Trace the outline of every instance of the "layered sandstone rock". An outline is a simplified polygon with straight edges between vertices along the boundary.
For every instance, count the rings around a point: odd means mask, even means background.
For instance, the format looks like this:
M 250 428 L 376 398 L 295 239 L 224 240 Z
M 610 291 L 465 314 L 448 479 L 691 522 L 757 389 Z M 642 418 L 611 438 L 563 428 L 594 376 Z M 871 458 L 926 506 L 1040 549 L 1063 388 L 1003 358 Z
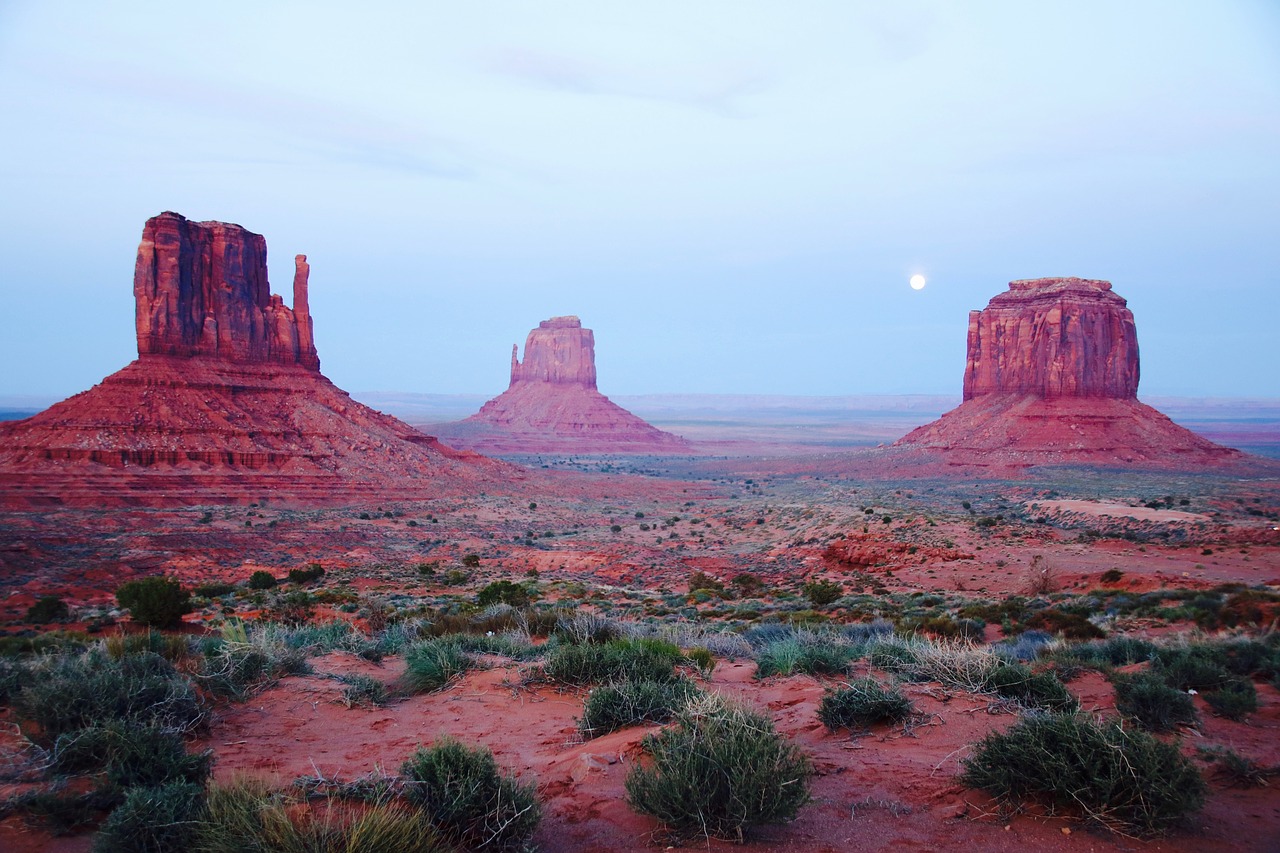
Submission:
M 320 374 L 308 304 L 309 266 L 304 255 L 297 256 L 292 310 L 268 289 L 264 238 L 235 225 L 215 222 L 196 223 L 166 212 L 146 222 L 135 268 L 136 325 L 139 358 L 92 388 L 26 420 L 0 426 L 0 505 L 181 505 L 271 498 L 316 503 L 344 502 L 374 495 L 385 498 L 428 496 L 460 492 L 522 478 L 516 469 L 470 453 L 455 451 L 398 420 L 356 402 Z
M 1161 413 L 1137 401 L 1139 362 L 1135 323 L 1124 299 L 1112 291 L 1110 282 L 1075 278 L 1048 278 L 1010 282 L 1009 290 L 993 298 L 985 310 L 971 312 L 962 405 L 900 439 L 894 446 L 941 451 L 952 465 L 1001 467 L 1052 463 L 1196 466 L 1240 459 L 1242 453 L 1213 443 L 1177 425 Z
M 512 453 L 569 452 L 586 453 L 667 453 L 687 451 L 689 445 L 682 438 L 660 430 L 609 400 L 597 390 L 593 331 L 583 328 L 577 316 L 562 316 L 543 321 L 527 336 L 523 363 L 517 347 L 513 347 L 509 390 L 484 404 L 478 413 L 458 423 L 435 426 L 433 430 L 451 444 L 483 452 Z

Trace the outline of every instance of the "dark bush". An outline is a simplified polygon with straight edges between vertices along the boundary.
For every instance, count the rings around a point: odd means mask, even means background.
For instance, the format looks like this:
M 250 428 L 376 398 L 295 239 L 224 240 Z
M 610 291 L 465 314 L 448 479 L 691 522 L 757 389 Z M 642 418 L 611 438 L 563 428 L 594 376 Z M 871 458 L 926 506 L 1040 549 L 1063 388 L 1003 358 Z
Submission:
M 699 689 L 686 678 L 668 682 L 626 682 L 596 688 L 588 694 L 578 729 L 587 737 L 596 737 L 628 726 L 666 722 L 694 696 L 700 693 Z
M 841 597 L 844 593 L 843 587 L 837 583 L 825 580 L 819 580 L 804 584 L 802 591 L 814 607 L 824 607 L 833 603 Z
M 247 583 L 248 588 L 252 590 L 265 590 L 274 588 L 277 584 L 277 579 L 271 572 L 264 570 L 256 570 L 249 577 Z
M 1217 714 L 1232 720 L 1240 720 L 1257 710 L 1258 704 L 1256 689 L 1251 681 L 1241 678 L 1233 678 L 1214 690 L 1204 693 L 1204 699 Z
M 1234 680 L 1233 674 L 1227 667 L 1226 654 L 1218 647 L 1207 645 L 1194 645 L 1182 647 L 1167 647 L 1159 649 L 1153 662 L 1152 671 L 1171 686 L 1183 690 L 1193 689 L 1202 692 L 1214 690 Z
M 1078 702 L 1057 677 L 1049 672 L 1035 672 L 1025 665 L 1014 663 L 1006 663 L 992 668 L 984 679 L 983 689 L 1013 700 L 1026 707 L 1061 712 L 1075 711 L 1078 707 Z
M 190 849 L 196 835 L 203 791 L 202 786 L 185 783 L 173 783 L 151 788 L 133 788 L 127 792 L 122 803 L 108 817 L 95 840 L 94 853 L 176 853 Z
M 1118 675 L 1113 678 L 1116 691 L 1116 706 L 1121 713 L 1133 718 L 1143 727 L 1151 731 L 1162 732 L 1171 730 L 1181 725 L 1193 725 L 1198 721 L 1193 701 L 1187 693 L 1169 686 L 1160 678 L 1150 673 L 1140 673 L 1133 675 Z
M 304 584 L 313 582 L 318 580 L 325 575 L 325 569 L 318 563 L 311 563 L 306 567 L 301 569 L 297 568 L 291 569 L 288 573 L 288 581 L 297 584 Z
M 756 655 L 757 665 L 756 678 L 763 678 L 775 675 L 807 674 L 812 675 L 830 675 L 844 673 L 857 653 L 856 647 L 829 642 L 806 642 L 799 639 L 786 639 L 764 647 Z
M 1124 666 L 1149 660 L 1154 656 L 1158 648 L 1154 643 L 1144 639 L 1121 636 L 1111 638 L 1098 642 L 1088 642 L 1072 646 L 1059 653 L 1059 657 L 1075 660 L 1088 665 L 1097 667 Z
M 235 585 L 227 583 L 215 583 L 197 585 L 192 591 L 193 595 L 210 599 L 217 598 L 233 593 L 236 589 Z
M 1025 718 L 1004 733 L 991 733 L 978 744 L 973 755 L 963 761 L 962 784 L 983 789 L 1002 800 L 1038 802 L 1058 810 L 1081 810 L 1085 818 L 1118 832 L 1143 836 L 1165 833 L 1203 805 L 1206 787 L 1198 771 L 1181 755 L 1176 746 L 1165 744 L 1143 731 L 1124 729 L 1118 722 L 1098 723 L 1077 715 L 1042 714 Z
M 451 738 L 443 738 L 429 749 L 419 748 L 402 766 L 401 771 L 406 779 L 405 797 L 422 809 L 436 829 L 472 849 L 505 850 L 520 847 L 537 827 L 541 813 L 533 785 L 522 785 L 512 776 L 500 773 L 491 752 L 483 747 L 472 749 Z
M 463 566 L 469 568 L 477 568 L 480 564 L 480 559 L 478 555 L 474 554 L 466 554 L 461 561 Z
M 853 681 L 840 688 L 827 691 L 824 695 L 818 711 L 818 717 L 829 730 L 834 731 L 843 727 L 855 732 L 881 722 L 895 723 L 908 718 L 912 712 L 911 701 L 897 689 L 886 688 L 872 678 Z
M 690 574 L 688 578 L 688 591 L 692 593 L 700 590 L 704 590 L 719 595 L 725 592 L 724 584 L 720 581 L 700 571 L 695 571 Z
M 127 582 L 119 587 L 115 594 L 120 606 L 129 610 L 132 617 L 137 622 L 159 628 L 174 628 L 181 624 L 182 616 L 191 611 L 190 594 L 184 590 L 176 579 L 160 576 Z
M 348 708 L 358 705 L 367 706 L 380 706 L 386 703 L 387 695 L 386 685 L 377 679 L 366 675 L 355 674 L 341 677 L 344 683 L 343 698 Z
M 69 608 L 59 596 L 43 596 L 28 608 L 24 617 L 26 622 L 33 624 L 45 624 L 66 621 L 70 614 Z
M 1024 628 L 1042 630 L 1052 634 L 1059 634 L 1068 639 L 1088 640 L 1105 637 L 1105 633 L 1081 614 L 1050 608 L 1035 612 L 1023 621 Z
M 472 659 L 455 643 L 439 639 L 421 642 L 409 647 L 404 654 L 406 668 L 399 682 L 400 689 L 409 694 L 430 692 L 444 687 L 452 680 L 474 666 Z
M 528 590 L 525 586 L 505 580 L 500 580 L 491 583 L 482 588 L 477 595 L 477 604 L 482 607 L 500 603 L 510 605 L 514 607 L 527 607 L 530 603 L 530 596 Z
M 545 665 L 545 673 L 553 680 L 576 685 L 629 681 L 670 682 L 677 678 L 675 667 L 684 659 L 679 648 L 668 642 L 645 638 L 614 640 L 604 644 L 591 643 L 559 646 L 551 652 Z
M 644 745 L 653 762 L 635 766 L 625 780 L 628 802 L 636 811 L 653 816 L 677 833 L 742 840 L 752 825 L 788 822 L 809 799 L 809 780 L 813 772 L 809 758 L 775 731 L 770 718 L 731 704 L 718 697 L 709 697 L 691 704 L 677 714 L 675 726 L 644 738 Z
M 105 773 L 106 780 L 118 788 L 152 787 L 173 782 L 202 783 L 209 775 L 211 753 L 189 754 L 181 736 L 175 732 L 154 726 L 117 721 L 64 733 L 59 736 L 53 747 L 50 767 L 56 774 L 71 775 Z

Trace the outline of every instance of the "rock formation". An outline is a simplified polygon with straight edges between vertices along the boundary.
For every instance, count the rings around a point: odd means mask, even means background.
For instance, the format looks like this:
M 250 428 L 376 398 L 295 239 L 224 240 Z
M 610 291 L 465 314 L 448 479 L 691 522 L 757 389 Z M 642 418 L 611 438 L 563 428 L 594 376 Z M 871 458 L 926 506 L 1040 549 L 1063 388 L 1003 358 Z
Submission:
M 320 374 L 308 301 L 309 266 L 304 255 L 297 255 L 292 310 L 268 290 L 265 239 L 237 225 L 217 222 L 195 223 L 168 211 L 146 222 L 138 252 L 134 281 L 138 359 L 90 389 L 25 420 L 0 425 L 0 506 L 95 504 L 173 505 L 233 502 L 263 498 L 333 503 L 368 497 L 434 496 L 521 477 L 513 467 L 451 449 L 404 423 L 355 401 Z
M 656 428 L 616 404 L 597 390 L 593 332 L 583 327 L 577 316 L 562 316 L 543 321 L 527 337 L 522 363 L 517 346 L 513 346 L 509 389 L 485 404 L 477 414 L 454 424 L 439 425 L 433 429 L 452 444 L 484 452 L 509 453 L 567 452 L 588 453 L 677 453 L 689 450 L 686 440 Z
M 1049 463 L 1199 465 L 1239 459 L 1242 453 L 1213 443 L 1177 425 L 1156 410 L 1137 401 L 1139 362 L 1135 323 L 1125 300 L 1113 292 L 1110 282 L 1075 278 L 1048 278 L 1010 282 L 1009 290 L 992 298 L 986 309 L 970 313 L 962 405 L 912 432 L 894 446 L 941 451 L 951 464 L 982 467 Z

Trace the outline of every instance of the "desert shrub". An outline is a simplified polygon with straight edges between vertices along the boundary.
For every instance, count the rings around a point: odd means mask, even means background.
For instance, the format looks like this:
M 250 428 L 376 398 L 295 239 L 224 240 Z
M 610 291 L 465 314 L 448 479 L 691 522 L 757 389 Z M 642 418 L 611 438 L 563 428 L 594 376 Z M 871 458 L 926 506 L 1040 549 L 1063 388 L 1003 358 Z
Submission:
M 385 704 L 387 697 L 387 690 L 385 685 L 377 679 L 370 676 L 357 674 L 344 676 L 340 679 L 344 682 L 343 699 L 348 708 L 358 705 L 369 706 L 379 706 Z
M 685 653 L 685 657 L 697 668 L 704 678 L 710 678 L 716 665 L 716 660 L 714 655 L 711 650 L 703 646 L 699 646 L 690 649 Z
M 591 613 L 578 613 L 558 616 L 554 631 L 555 636 L 572 643 L 607 643 L 620 638 L 623 634 L 621 626 L 615 621 L 602 615 Z
M 776 622 L 769 622 L 748 628 L 743 634 L 744 639 L 755 649 L 759 649 L 779 641 L 789 639 L 795 636 L 796 630 L 792 626 Z
M 850 682 L 843 687 L 825 692 L 818 711 L 818 717 L 829 730 L 834 731 L 841 727 L 856 731 L 881 722 L 898 722 L 910 716 L 912 709 L 911 701 L 896 688 L 886 688 L 873 679 L 861 679 Z
M 1053 637 L 1046 632 L 1037 630 L 1029 630 L 993 646 L 992 650 L 1001 657 L 1007 660 L 1024 662 L 1035 660 L 1046 646 L 1053 641 Z
M 184 634 L 166 634 L 149 627 L 146 631 L 132 634 L 119 633 L 105 638 L 102 648 L 114 660 L 119 660 L 125 657 L 149 652 L 157 655 L 176 664 L 186 658 L 190 650 L 188 639 Z
M 319 579 L 325 575 L 325 569 L 318 563 L 312 563 L 304 568 L 295 568 L 290 570 L 287 577 L 289 582 L 296 584 L 303 584 L 313 582 Z
M 984 690 L 1013 700 L 1026 707 L 1062 712 L 1076 711 L 1078 702 L 1057 677 L 1049 672 L 1035 672 L 1025 665 L 1014 663 L 1002 663 L 988 670 L 983 683 Z
M 404 654 L 406 669 L 399 681 L 400 690 L 412 694 L 430 692 L 441 688 L 473 666 L 473 660 L 455 644 L 445 640 L 433 639 L 418 643 L 408 648 Z
M 677 678 L 675 667 L 684 659 L 678 647 L 671 643 L 650 638 L 616 640 L 603 644 L 569 644 L 558 646 L 549 653 L 544 669 L 548 678 L 568 684 L 583 684 L 629 681 L 670 682 Z
M 104 773 L 107 781 L 118 788 L 149 787 L 175 782 L 202 783 L 209 774 L 211 753 L 189 754 L 179 733 L 157 727 L 120 721 L 113 721 L 100 726 L 93 726 L 64 733 L 57 738 L 51 751 L 50 768 L 55 774 L 72 775 Z
M 893 623 L 886 619 L 877 619 L 868 623 L 857 623 L 846 625 L 841 628 L 841 636 L 847 641 L 861 644 L 885 638 L 893 634 L 894 627 Z
M 432 827 L 426 815 L 416 808 L 379 798 L 367 803 L 348 804 L 336 797 L 322 798 L 317 807 L 271 791 L 258 782 L 242 781 L 234 784 L 211 786 L 200 816 L 193 853 L 387 853 L 445 853 L 453 850 Z
M 595 688 L 588 695 L 584 705 L 583 715 L 579 722 L 579 730 L 587 737 L 596 737 L 628 726 L 665 722 L 671 719 L 679 708 L 701 692 L 694 684 L 686 679 L 667 682 L 627 682 Z
M 24 618 L 26 622 L 34 624 L 47 624 L 51 622 L 63 622 L 70 616 L 70 610 L 64 601 L 58 596 L 43 596 L 28 608 Z
M 77 793 L 63 789 L 47 791 L 33 791 L 17 795 L 9 799 L 6 805 L 30 820 L 38 821 L 55 836 L 67 835 L 83 831 L 99 821 L 103 813 L 117 804 L 118 794 L 112 792 L 94 791 Z
M 942 639 L 960 639 L 972 641 L 981 640 L 984 634 L 985 624 L 982 620 L 965 618 L 957 619 L 945 614 L 941 615 L 902 620 L 900 628 L 903 632 L 914 632 L 927 634 Z
M 275 596 L 270 605 L 265 611 L 267 617 L 271 620 L 292 627 L 303 626 L 311 620 L 314 614 L 314 601 L 312 597 L 307 591 L 300 589 L 294 589 L 282 595 Z
M 543 653 L 543 647 L 534 646 L 524 635 L 512 632 L 505 634 L 452 634 L 441 636 L 439 640 L 452 643 L 465 652 L 480 654 L 492 654 L 511 658 L 515 660 L 524 660 L 536 657 Z
M 738 590 L 741 595 L 746 596 L 753 596 L 759 593 L 764 588 L 764 584 L 757 575 L 746 572 L 741 572 L 733 577 L 731 582 Z
M 993 688 L 989 681 L 991 672 L 1005 663 L 995 653 L 984 647 L 974 646 L 965 642 L 940 640 L 931 642 L 919 642 L 909 647 L 910 661 L 899 665 L 895 671 L 913 681 L 936 681 L 946 686 L 973 692 L 992 692 Z
M 464 567 L 471 568 L 477 568 L 480 564 L 480 559 L 478 555 L 474 554 L 467 554 L 462 558 L 461 562 Z
M 628 802 L 636 811 L 653 816 L 678 833 L 742 839 L 753 825 L 790 821 L 809 799 L 809 780 L 814 770 L 807 756 L 775 731 L 771 719 L 714 695 L 690 703 L 676 715 L 675 726 L 644 738 L 644 747 L 652 763 L 634 766 L 625 781 Z
M 1068 639 L 1090 640 L 1105 637 L 1105 632 L 1082 615 L 1052 608 L 1047 608 L 1036 612 L 1025 619 L 1022 624 L 1025 628 L 1041 630 L 1054 635 L 1059 634 Z
M 433 826 L 443 834 L 474 849 L 481 848 L 499 850 L 517 848 L 534 832 L 542 814 L 533 785 L 521 785 L 513 776 L 501 774 L 490 751 L 483 747 L 472 749 L 451 738 L 444 738 L 428 749 L 417 749 L 403 765 L 401 771 L 406 779 L 405 797 L 422 809 Z
M 1124 572 L 1116 568 L 1112 568 L 1105 571 L 1101 574 L 1099 579 L 1102 583 L 1113 584 L 1118 583 L 1124 576 Z
M 526 607 L 530 602 L 530 596 L 526 587 L 506 580 L 500 580 L 491 583 L 482 588 L 477 595 L 477 604 L 484 607 L 499 603 L 510 605 L 514 607 Z
M 1240 720 L 1257 710 L 1258 704 L 1256 689 L 1251 681 L 1240 678 L 1233 678 L 1214 690 L 1204 693 L 1204 699 L 1217 714 L 1232 720 Z
M 913 643 L 887 636 L 883 639 L 874 641 L 864 649 L 864 656 L 872 666 L 890 672 L 896 673 L 905 671 L 917 662 L 917 650 L 922 647 L 920 643 Z
M 1198 751 L 1204 760 L 1216 763 L 1218 776 L 1224 777 L 1228 786 L 1239 788 L 1261 787 L 1269 784 L 1269 778 L 1280 775 L 1280 766 L 1266 768 L 1250 758 L 1243 756 L 1231 749 L 1219 747 L 1198 747 Z
M 1219 647 L 1223 657 L 1225 667 L 1235 675 L 1251 677 L 1255 676 L 1272 677 L 1280 672 L 1280 644 L 1273 633 L 1268 642 L 1245 638 L 1237 638 L 1225 641 Z
M 704 590 L 719 595 L 725 593 L 725 587 L 722 582 L 700 571 L 694 571 L 688 577 L 688 591 L 692 593 L 700 590 Z
M 211 599 L 221 597 L 235 592 L 236 588 L 234 584 L 218 582 L 197 585 L 192 590 L 193 595 Z
M 1187 693 L 1169 686 L 1158 676 L 1148 673 L 1140 673 L 1133 675 L 1118 675 L 1113 678 L 1116 691 L 1116 707 L 1121 713 L 1134 719 L 1143 727 L 1151 731 L 1162 732 L 1171 730 L 1181 725 L 1192 725 L 1196 723 L 1197 717 L 1193 701 Z
M 770 644 L 759 650 L 756 655 L 757 665 L 756 678 L 763 678 L 775 675 L 789 675 L 799 673 L 814 675 L 837 674 L 845 672 L 857 652 L 856 648 L 820 639 L 809 642 L 798 637 Z
M 264 570 L 255 570 L 249 577 L 247 581 L 247 587 L 252 590 L 264 590 L 271 589 L 277 586 L 277 579 L 271 572 Z
M 1235 627 L 1242 625 L 1264 625 L 1274 620 L 1280 612 L 1280 596 L 1269 590 L 1241 590 L 1227 596 L 1217 614 L 1222 626 Z
M 1214 690 L 1233 680 L 1233 675 L 1226 665 L 1226 657 L 1220 648 L 1208 645 L 1190 645 L 1184 646 L 1159 648 L 1152 664 L 1152 671 L 1171 686 L 1184 690 L 1194 689 L 1201 692 Z
M 814 607 L 824 607 L 833 603 L 844 594 L 843 586 L 835 582 L 824 580 L 819 580 L 804 584 L 802 591 Z
M 283 637 L 272 634 L 264 627 L 250 640 L 246 635 L 234 641 L 216 643 L 206 651 L 197 676 L 202 687 L 213 695 L 240 701 L 247 699 L 251 694 L 285 675 L 306 673 L 309 669 L 304 649 L 290 647 Z
M 117 589 L 115 595 L 120 606 L 129 610 L 133 619 L 139 623 L 160 628 L 175 628 L 182 622 L 182 616 L 191 611 L 190 595 L 175 578 L 157 576 L 126 582 Z
M 22 662 L 0 658 L 0 704 L 8 704 L 12 698 L 18 694 L 26 684 L 30 682 L 32 677 L 27 667 Z
M 1158 647 L 1153 643 L 1145 639 L 1123 636 L 1119 636 L 1100 641 L 1087 642 L 1069 646 L 1054 654 L 1057 658 L 1077 661 L 1090 666 L 1101 667 L 1124 666 L 1149 660 L 1156 654 Z
M 1115 831 L 1142 836 L 1164 833 L 1203 805 L 1206 786 L 1198 771 L 1179 752 L 1176 746 L 1165 744 L 1143 731 L 1124 729 L 1118 722 L 1100 723 L 1078 715 L 1045 714 L 1026 717 L 1004 733 L 991 733 L 978 744 L 974 754 L 963 761 L 962 784 L 983 789 L 1002 800 L 1039 802 L 1054 808 L 1083 810 L 1083 816 Z
M 81 655 L 51 659 L 33 670 L 31 680 L 15 699 L 15 710 L 20 721 L 37 726 L 41 737 L 51 742 L 65 732 L 120 720 L 187 730 L 205 720 L 205 709 L 190 682 L 178 674 L 171 663 L 150 652 L 114 660 L 96 650 Z
M 97 853 L 163 853 L 189 850 L 197 832 L 197 817 L 201 808 L 202 788 L 198 785 L 177 782 L 156 787 L 133 788 L 126 793 L 123 801 L 108 817 L 96 838 L 93 850 Z

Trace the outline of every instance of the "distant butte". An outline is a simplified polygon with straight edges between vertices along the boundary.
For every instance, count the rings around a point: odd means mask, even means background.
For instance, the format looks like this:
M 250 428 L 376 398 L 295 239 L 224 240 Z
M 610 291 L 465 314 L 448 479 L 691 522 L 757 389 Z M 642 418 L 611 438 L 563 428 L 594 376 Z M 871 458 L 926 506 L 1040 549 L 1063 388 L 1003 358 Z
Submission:
M 1217 445 L 1172 422 L 1167 416 L 1138 401 L 1139 363 L 1136 326 L 1125 299 L 1113 292 L 1111 282 L 1076 278 L 1044 278 L 1010 282 L 1009 290 L 992 298 L 985 310 L 970 312 L 962 405 L 901 438 L 894 447 L 932 450 L 943 454 L 949 464 L 985 467 L 1055 464 L 1144 465 L 1192 467 L 1244 460 L 1241 452 Z
M 656 428 L 616 404 L 598 391 L 593 333 L 575 316 L 562 316 L 543 321 L 527 337 L 522 363 L 517 345 L 513 347 L 509 388 L 466 420 L 434 428 L 442 438 L 458 446 L 489 453 L 530 453 L 553 452 L 601 453 L 678 453 L 690 450 L 686 440 Z
M 320 373 L 308 300 L 309 266 L 304 255 L 296 256 L 292 309 L 268 289 L 265 238 L 234 224 L 190 221 L 169 211 L 147 221 L 137 255 L 134 280 L 138 358 L 97 385 L 28 419 L 0 425 L 0 506 L 120 505 L 163 506 L 227 503 L 264 499 L 335 504 L 371 497 L 431 497 L 522 477 L 513 467 L 471 453 L 455 451 L 402 422 L 352 400 Z

